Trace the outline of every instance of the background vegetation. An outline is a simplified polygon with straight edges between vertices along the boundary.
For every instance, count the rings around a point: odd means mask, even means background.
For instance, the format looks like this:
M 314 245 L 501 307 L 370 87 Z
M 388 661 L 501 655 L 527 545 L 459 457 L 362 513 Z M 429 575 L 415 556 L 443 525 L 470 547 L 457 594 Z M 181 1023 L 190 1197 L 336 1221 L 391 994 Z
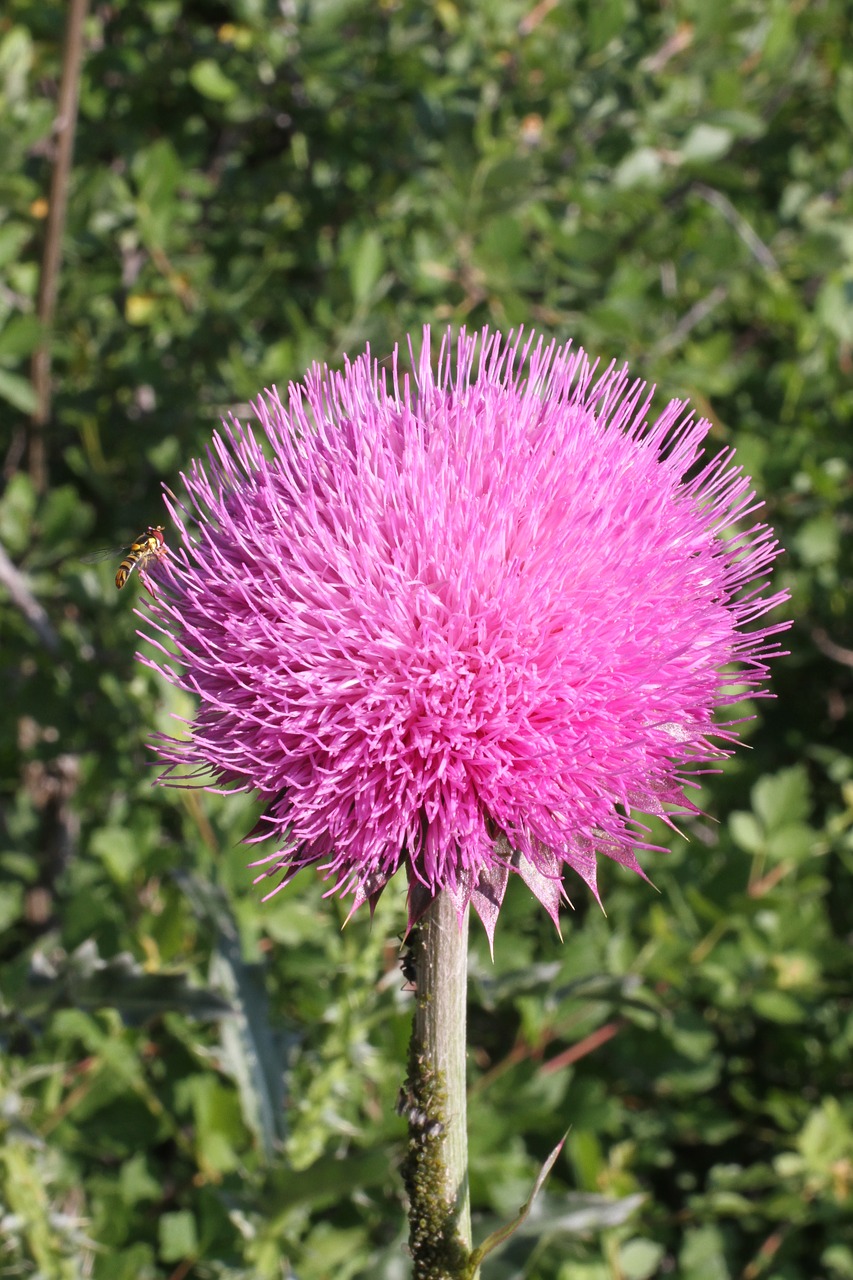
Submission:
M 29 377 L 66 7 L 60 0 L 6 0 L 0 24 L 0 541 L 47 614 L 35 629 L 10 591 L 0 587 L 4 713 L 0 719 L 0 946 L 3 1026 L 0 1065 L 0 1275 L 75 1278 L 400 1277 L 407 1274 L 399 1166 L 405 1127 L 395 1111 L 411 1008 L 397 965 L 403 887 L 341 929 L 345 910 L 308 877 L 262 907 L 239 841 L 254 819 L 252 801 L 153 788 L 145 741 L 183 705 L 135 657 L 134 592 L 112 587 L 117 558 L 91 565 L 82 557 L 104 543 L 119 547 L 161 514 L 159 492 L 205 444 L 221 413 L 368 342 L 378 356 L 422 322 L 536 326 L 642 371 L 665 398 L 686 395 L 714 422 L 714 443 L 736 445 L 788 550 L 779 574 L 793 592 L 791 646 L 743 749 L 701 793 L 707 814 L 647 865 L 658 892 L 615 866 L 602 868 L 606 919 L 578 886 L 562 943 L 521 884 L 510 886 L 492 966 L 481 930 L 472 936 L 470 1033 L 472 1177 L 476 1238 L 525 1200 L 543 1155 L 573 1126 L 529 1235 L 491 1262 L 486 1276 L 594 1280 L 853 1277 L 853 1026 L 849 952 L 853 922 L 853 741 L 849 732 L 853 318 L 853 53 L 848 0 L 595 0 L 346 0 L 100 3 L 89 13 L 53 355 L 54 392 L 44 485 L 28 451 Z

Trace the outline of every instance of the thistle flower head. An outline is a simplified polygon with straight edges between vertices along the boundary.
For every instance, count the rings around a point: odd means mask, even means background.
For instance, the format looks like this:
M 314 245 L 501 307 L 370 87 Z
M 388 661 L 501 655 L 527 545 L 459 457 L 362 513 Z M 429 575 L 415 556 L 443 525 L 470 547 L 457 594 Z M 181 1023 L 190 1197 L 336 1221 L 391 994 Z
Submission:
M 157 743 L 167 781 L 199 774 L 228 788 L 258 791 L 264 801 L 263 831 L 276 837 L 276 851 L 257 865 L 281 887 L 302 867 L 316 865 L 335 891 L 372 904 L 401 864 L 408 870 L 411 920 L 442 890 L 479 912 L 491 940 L 510 871 L 520 874 L 556 922 L 569 866 L 596 892 L 596 857 L 605 855 L 636 871 L 646 829 L 634 814 L 669 816 L 696 810 L 684 793 L 691 773 L 728 753 L 736 726 L 715 721 L 715 711 L 763 687 L 782 624 L 749 628 L 785 596 L 767 591 L 766 576 L 778 549 L 771 530 L 751 518 L 759 503 L 728 450 L 706 461 L 702 443 L 709 429 L 676 400 L 649 426 L 650 392 L 614 367 L 599 375 L 584 355 L 531 336 L 462 335 L 455 348 L 444 338 L 434 367 L 428 329 L 410 375 L 404 374 L 396 352 L 388 369 L 364 355 L 336 374 L 317 367 L 282 400 L 274 389 L 254 404 L 255 427 L 231 419 L 184 477 L 189 503 L 169 507 L 181 537 L 159 574 L 148 627 L 172 640 L 158 668 L 200 702 L 187 736 Z

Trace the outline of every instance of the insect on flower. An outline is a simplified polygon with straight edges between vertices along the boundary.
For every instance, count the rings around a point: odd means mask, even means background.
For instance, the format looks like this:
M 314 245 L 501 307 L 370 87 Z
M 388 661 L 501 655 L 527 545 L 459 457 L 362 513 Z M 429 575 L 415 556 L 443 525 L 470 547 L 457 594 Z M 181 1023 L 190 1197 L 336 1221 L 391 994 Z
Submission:
M 148 526 L 145 532 L 139 535 L 130 547 L 116 574 L 115 582 L 117 589 L 122 589 L 135 568 L 139 569 L 140 575 L 144 577 L 144 570 L 154 560 L 162 560 L 168 552 L 164 537 L 164 526 Z

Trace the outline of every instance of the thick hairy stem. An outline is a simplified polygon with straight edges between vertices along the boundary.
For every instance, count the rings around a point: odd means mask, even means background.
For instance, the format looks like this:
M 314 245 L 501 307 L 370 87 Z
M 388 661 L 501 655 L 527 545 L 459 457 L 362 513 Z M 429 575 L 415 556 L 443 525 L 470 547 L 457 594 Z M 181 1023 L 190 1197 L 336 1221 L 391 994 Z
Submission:
M 471 1280 L 471 1232 L 467 1161 L 466 1070 L 467 912 L 461 923 L 449 895 L 439 893 L 412 934 L 412 944 L 417 992 L 407 1083 L 401 1094 L 401 1110 L 409 1121 L 409 1149 L 403 1172 L 409 1200 L 410 1241 L 414 1280 Z

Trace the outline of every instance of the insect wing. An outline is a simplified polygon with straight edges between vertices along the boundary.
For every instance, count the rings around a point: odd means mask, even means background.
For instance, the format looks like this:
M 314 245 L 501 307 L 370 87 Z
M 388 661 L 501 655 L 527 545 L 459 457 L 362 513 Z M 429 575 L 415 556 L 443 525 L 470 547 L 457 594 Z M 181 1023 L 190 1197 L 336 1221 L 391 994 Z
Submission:
M 150 534 L 150 530 L 130 542 L 125 542 L 121 544 L 113 544 L 99 548 L 77 558 L 80 563 L 89 564 L 102 563 L 108 560 L 114 560 L 120 556 L 125 556 L 139 549 L 141 544 L 147 544 Z
M 130 549 L 128 545 L 104 547 L 82 556 L 78 557 L 79 562 L 85 564 L 93 564 L 100 563 L 110 560 L 114 560 L 119 556 L 123 554 Z

